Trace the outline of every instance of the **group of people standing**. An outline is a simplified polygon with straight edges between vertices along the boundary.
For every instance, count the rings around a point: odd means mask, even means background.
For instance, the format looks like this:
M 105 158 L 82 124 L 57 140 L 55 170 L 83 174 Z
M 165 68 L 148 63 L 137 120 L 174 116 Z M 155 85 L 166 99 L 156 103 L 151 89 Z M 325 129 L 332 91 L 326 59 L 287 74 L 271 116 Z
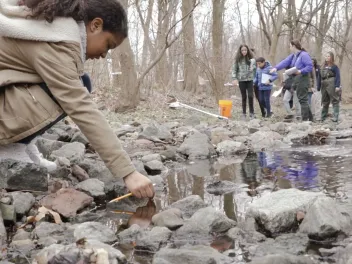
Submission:
M 296 118 L 299 120 L 308 121 L 319 120 L 324 121 L 327 119 L 330 102 L 333 106 L 333 121 L 337 123 L 339 116 L 339 105 L 341 92 L 340 77 L 340 72 L 338 67 L 334 61 L 334 53 L 328 52 L 321 67 L 318 65 L 317 60 L 311 57 L 298 40 L 291 40 L 290 47 L 291 54 L 274 67 L 263 57 L 254 58 L 254 50 L 245 45 L 240 46 L 235 59 L 232 72 L 232 76 L 235 86 L 239 86 L 241 92 L 242 102 L 242 118 L 247 119 L 247 99 L 248 101 L 250 118 L 255 118 L 253 102 L 255 94 L 258 101 L 262 116 L 269 119 L 272 115 L 270 100 L 273 83 L 278 77 L 277 72 L 281 70 L 286 69 L 283 75 L 283 101 L 287 114 L 284 119 L 289 120 Z M 321 91 L 322 97 L 321 101 L 322 108 L 321 113 L 313 115 L 311 109 L 312 96 L 317 91 Z M 295 106 L 295 114 L 291 111 Z

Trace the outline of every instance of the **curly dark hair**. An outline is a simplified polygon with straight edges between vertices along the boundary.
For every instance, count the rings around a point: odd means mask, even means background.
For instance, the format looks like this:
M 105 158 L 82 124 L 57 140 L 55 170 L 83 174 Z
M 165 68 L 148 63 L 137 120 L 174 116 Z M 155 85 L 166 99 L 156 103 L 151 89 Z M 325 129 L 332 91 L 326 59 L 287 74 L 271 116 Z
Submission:
M 253 57 L 253 55 L 251 51 L 247 45 L 243 44 L 239 46 L 239 48 L 236 55 L 235 59 L 235 63 L 237 64 L 243 59 L 245 60 L 247 64 L 250 64 L 250 61 Z M 245 47 L 247 48 L 247 52 L 246 56 L 243 56 L 241 50 L 244 46 Z
M 125 10 L 118 0 L 103 0 L 105 1 L 97 0 L 25 0 L 25 5 L 31 9 L 33 18 L 43 18 L 49 23 L 53 22 L 56 17 L 71 17 L 77 21 L 83 21 L 87 23 L 91 21 L 95 18 L 100 18 L 104 21 L 103 30 L 113 33 L 118 33 L 126 37 L 128 36 L 128 25 L 127 16 Z

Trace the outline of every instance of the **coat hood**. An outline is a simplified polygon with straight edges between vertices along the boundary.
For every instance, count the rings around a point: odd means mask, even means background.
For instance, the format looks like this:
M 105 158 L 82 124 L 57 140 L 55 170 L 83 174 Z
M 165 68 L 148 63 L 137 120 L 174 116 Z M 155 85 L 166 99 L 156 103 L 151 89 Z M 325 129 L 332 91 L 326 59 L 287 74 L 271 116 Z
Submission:
M 267 61 L 266 60 L 265 65 L 263 69 L 268 68 L 266 67 L 270 67 L 273 65 L 269 64 L 271 63 Z
M 85 61 L 86 32 L 84 23 L 77 23 L 73 18 L 62 18 L 64 17 L 56 18 L 51 24 L 42 19 L 31 19 L 30 15 L 31 15 L 30 9 L 23 5 L 20 5 L 18 0 L 0 0 L 0 36 L 5 37 L 32 41 L 55 42 L 71 41 L 79 43 L 81 45 L 82 53 L 82 61 Z

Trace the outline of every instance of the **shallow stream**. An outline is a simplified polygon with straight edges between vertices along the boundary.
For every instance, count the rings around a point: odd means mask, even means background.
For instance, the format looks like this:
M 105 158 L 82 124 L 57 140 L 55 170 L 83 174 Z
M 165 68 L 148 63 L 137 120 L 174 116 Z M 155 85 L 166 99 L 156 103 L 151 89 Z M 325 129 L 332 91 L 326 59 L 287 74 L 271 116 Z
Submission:
M 235 157 L 231 159 L 203 160 L 173 166 L 166 176 L 166 189 L 160 191 L 158 196 L 154 199 L 154 203 L 138 208 L 136 213 L 130 212 L 114 212 L 114 216 L 106 224 L 117 229 L 126 228 L 134 223 L 143 226 L 148 226 L 154 214 L 167 208 L 167 206 L 181 199 L 191 195 L 198 195 L 203 198 L 206 203 L 222 211 L 230 218 L 240 222 L 244 220 L 246 209 L 251 202 L 265 192 L 271 192 L 275 189 L 295 188 L 308 191 L 323 192 L 339 201 L 348 213 L 352 213 L 352 139 L 339 140 L 323 146 L 308 146 L 273 152 L 263 152 L 242 157 Z M 126 254 L 132 263 L 145 264 L 152 262 L 152 252 L 135 252 L 133 243 L 129 245 L 118 245 L 119 249 Z M 240 187 L 237 191 L 221 195 L 214 195 L 207 192 L 207 186 L 219 180 L 224 181 L 230 181 L 235 183 Z M 236 247 L 234 241 L 229 241 L 225 238 L 221 238 L 215 241 L 198 241 L 210 245 L 222 251 L 227 249 Z M 317 253 L 316 247 L 311 245 L 306 251 Z

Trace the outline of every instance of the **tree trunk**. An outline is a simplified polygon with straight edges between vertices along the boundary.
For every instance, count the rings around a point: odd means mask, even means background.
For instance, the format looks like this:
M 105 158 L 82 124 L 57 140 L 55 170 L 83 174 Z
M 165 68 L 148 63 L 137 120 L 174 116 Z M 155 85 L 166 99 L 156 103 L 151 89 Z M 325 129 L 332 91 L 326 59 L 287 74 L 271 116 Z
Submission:
M 187 20 L 183 20 L 184 31 L 183 34 L 183 64 L 184 85 L 183 89 L 194 93 L 197 91 L 198 77 L 198 69 L 197 65 L 194 60 L 196 49 L 195 42 L 193 14 L 188 21 L 187 25 L 185 25 L 186 21 Z M 193 6 L 196 4 L 196 0 L 182 0 L 182 16 L 184 17 L 191 11 Z
M 246 44 L 246 40 L 244 32 L 244 28 L 242 20 L 241 11 L 241 9 L 239 5 L 239 1 L 237 1 L 236 4 L 237 11 L 239 19 L 239 23 L 240 29 L 241 39 L 243 44 Z
M 345 11 L 344 9 L 345 16 L 345 20 L 347 24 L 345 30 L 342 41 L 341 46 L 337 55 L 338 66 L 341 70 L 343 64 L 344 58 L 346 54 L 346 50 L 347 44 L 349 40 L 350 31 L 352 26 L 352 16 L 350 13 L 349 15 L 350 4 L 350 0 L 346 0 L 345 3 Z
M 282 28 L 284 21 L 283 5 L 282 0 L 280 4 L 279 2 L 277 5 L 278 10 L 277 17 L 272 17 L 273 27 L 273 35 L 271 39 L 271 43 L 270 50 L 269 59 L 271 63 L 275 63 L 276 61 L 276 56 L 279 39 L 281 34 Z M 273 21 L 276 20 L 275 22 Z
M 120 64 L 121 72 L 121 77 L 120 81 L 121 87 L 120 91 L 116 105 L 115 111 L 119 112 L 123 112 L 130 109 L 134 109 L 139 104 L 140 98 L 140 93 L 139 86 L 135 84 L 137 84 L 137 76 L 136 72 L 134 56 L 130 43 L 128 37 L 120 46 L 114 53 L 113 59 L 118 59 Z M 128 0 L 119 0 L 123 5 L 127 12 Z M 112 64 L 116 67 L 116 62 Z M 114 72 L 119 70 L 113 69 Z
M 150 26 L 152 15 L 153 8 L 154 4 L 154 0 L 149 0 L 147 14 L 146 18 L 144 21 L 139 5 L 139 1 L 136 1 L 136 8 L 140 18 L 144 35 L 143 47 L 142 54 L 142 67 L 140 68 L 144 69 L 146 67 L 148 58 L 148 52 L 153 58 L 155 55 L 155 51 L 151 40 L 149 34 L 150 30 Z
M 215 95 L 217 101 L 223 98 L 224 76 L 222 64 L 222 53 L 223 31 L 223 22 L 224 8 L 225 0 L 213 0 L 212 25 L 212 44 L 213 58 L 212 60 L 214 76 L 213 84 L 213 88 Z
M 323 46 L 326 35 L 331 27 L 332 21 L 335 16 L 337 8 L 338 2 L 339 1 L 322 0 L 322 5 L 320 13 L 318 25 L 317 27 L 318 29 L 316 41 L 316 55 L 318 62 L 321 62 L 322 58 L 322 54 Z
M 159 53 L 163 48 L 165 44 L 165 39 L 169 25 L 170 15 L 170 11 L 169 9 L 171 4 L 167 1 L 163 0 L 158 0 L 158 18 L 157 41 L 157 52 Z M 164 54 L 163 56 L 159 62 L 156 66 L 156 81 L 159 86 L 163 88 L 168 84 L 169 79 L 167 60 L 167 58 Z

